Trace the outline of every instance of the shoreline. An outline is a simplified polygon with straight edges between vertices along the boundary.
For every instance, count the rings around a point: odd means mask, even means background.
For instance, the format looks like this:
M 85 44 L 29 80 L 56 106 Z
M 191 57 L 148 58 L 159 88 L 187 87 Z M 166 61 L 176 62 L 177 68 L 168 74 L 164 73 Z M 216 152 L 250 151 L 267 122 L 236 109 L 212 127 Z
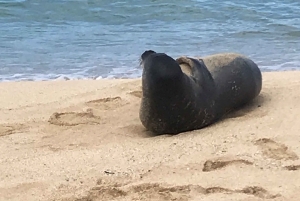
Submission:
M 114 80 L 131 79 L 139 79 L 143 76 L 141 75 L 137 76 L 129 77 L 109 77 L 103 78 L 100 76 L 92 78 L 87 77 L 77 78 L 70 78 L 66 76 L 60 77 L 54 79 L 36 80 L 6 80 L 0 81 L 0 83 L 4 83 L 19 82 L 39 82 L 56 81 L 72 81 L 89 80 Z M 289 72 L 299 72 L 300 70 L 300 69 L 296 69 L 290 70 L 292 69 L 284 70 L 265 70 L 263 71 L 260 67 L 260 69 L 262 73 L 266 73 Z
M 274 72 L 262 72 L 263 84 L 261 94 L 248 105 L 232 113 L 226 118 L 206 128 L 183 133 L 173 136 L 169 135 L 153 136 L 142 125 L 139 119 L 139 111 L 141 92 L 141 78 L 125 79 L 73 80 L 0 82 L 0 151 L 1 155 L 0 166 L 0 200 L 58 200 L 62 201 L 105 200 L 206 200 L 231 200 L 256 201 L 268 199 L 277 200 L 297 200 L 300 195 L 300 146 L 300 124 L 297 123 L 300 112 L 300 71 L 276 71 Z

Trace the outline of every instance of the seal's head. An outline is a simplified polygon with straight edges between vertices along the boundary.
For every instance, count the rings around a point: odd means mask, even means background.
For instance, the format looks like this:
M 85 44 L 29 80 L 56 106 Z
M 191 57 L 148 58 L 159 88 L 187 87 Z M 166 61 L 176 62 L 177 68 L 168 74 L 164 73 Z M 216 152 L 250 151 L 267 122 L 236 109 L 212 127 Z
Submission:
M 142 63 L 144 59 L 145 60 L 150 54 L 156 53 L 156 52 L 152 50 L 148 50 L 144 52 L 141 56 L 141 61 Z
M 148 76 L 154 79 L 158 80 L 167 79 L 167 80 L 172 79 L 176 79 L 182 75 L 182 71 L 177 61 L 175 60 L 171 57 L 163 53 L 156 53 L 155 51 L 151 50 L 146 50 L 141 56 L 141 64 L 143 67 L 144 71 L 144 75 L 148 77 Z
M 144 65 L 144 61 L 148 58 L 149 55 L 157 53 L 155 51 L 151 50 L 146 50 L 140 57 L 139 62 L 140 60 L 140 65 L 143 69 Z

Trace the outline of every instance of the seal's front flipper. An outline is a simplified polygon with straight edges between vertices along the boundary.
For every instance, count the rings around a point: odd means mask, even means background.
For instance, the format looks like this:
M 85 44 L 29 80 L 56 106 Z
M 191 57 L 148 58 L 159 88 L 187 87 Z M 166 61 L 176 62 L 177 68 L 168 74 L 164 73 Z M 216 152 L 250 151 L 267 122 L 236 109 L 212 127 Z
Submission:
M 193 64 L 191 63 L 189 58 L 185 56 L 182 56 L 176 59 L 176 60 L 179 65 L 180 65 L 181 69 L 183 72 L 184 73 L 189 76 L 192 76 L 192 72 Z
M 191 68 L 193 68 L 193 63 L 189 57 L 185 56 L 180 56 L 182 57 L 179 57 L 175 60 L 179 63 L 178 64 L 182 65 L 180 64 L 185 64 L 189 66 Z
M 207 68 L 205 64 L 201 58 L 193 58 L 182 56 L 183 57 L 179 57 L 176 61 L 180 64 L 181 68 L 184 65 L 188 65 L 190 69 L 190 78 L 204 90 L 206 91 L 210 91 L 210 93 L 216 92 L 215 91 L 215 86 L 214 81 L 211 74 Z M 211 83 L 212 84 L 207 84 L 207 83 Z
M 176 59 L 176 60 L 184 72 L 185 71 L 189 71 L 186 74 L 191 76 L 197 79 L 202 77 L 201 74 L 204 73 L 209 73 L 205 65 L 202 60 L 197 58 L 197 59 L 192 58 L 184 56 L 182 56 Z

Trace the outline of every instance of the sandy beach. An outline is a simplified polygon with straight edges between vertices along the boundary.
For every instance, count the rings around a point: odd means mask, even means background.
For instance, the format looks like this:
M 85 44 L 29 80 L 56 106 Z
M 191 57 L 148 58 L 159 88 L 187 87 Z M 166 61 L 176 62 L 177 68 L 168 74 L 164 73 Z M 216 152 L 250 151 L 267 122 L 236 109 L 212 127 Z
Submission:
M 139 119 L 139 111 L 141 92 L 141 79 L 52 81 L 34 82 L 0 82 L 0 154 L 0 200 L 26 200 L 30 201 L 45 200 L 73 201 L 140 200 L 176 200 L 180 201 L 195 200 L 215 201 L 230 200 L 255 201 L 262 200 L 300 200 L 300 126 L 298 117 L 300 113 L 300 72 L 293 71 L 289 72 L 263 72 L 263 88 L 261 94 L 247 106 L 231 114 L 225 119 L 203 129 L 182 133 L 174 136 L 168 135 L 154 136 L 145 130 Z

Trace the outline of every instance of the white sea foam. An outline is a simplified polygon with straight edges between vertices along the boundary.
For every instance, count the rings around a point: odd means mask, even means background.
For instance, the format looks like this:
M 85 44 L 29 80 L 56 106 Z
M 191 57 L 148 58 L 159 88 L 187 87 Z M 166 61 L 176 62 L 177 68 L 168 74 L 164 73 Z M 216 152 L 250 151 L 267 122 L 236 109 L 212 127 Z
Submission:
M 87 74 L 86 71 L 78 72 L 77 72 L 73 74 L 20 74 L 0 75 L 0 82 L 19 81 L 38 81 L 57 80 L 72 80 L 93 79 L 98 80 L 102 79 L 106 79 L 127 78 L 137 78 L 141 76 L 141 69 L 137 69 L 131 70 L 133 69 L 119 68 L 114 68 L 110 73 L 103 75 L 95 75 Z

